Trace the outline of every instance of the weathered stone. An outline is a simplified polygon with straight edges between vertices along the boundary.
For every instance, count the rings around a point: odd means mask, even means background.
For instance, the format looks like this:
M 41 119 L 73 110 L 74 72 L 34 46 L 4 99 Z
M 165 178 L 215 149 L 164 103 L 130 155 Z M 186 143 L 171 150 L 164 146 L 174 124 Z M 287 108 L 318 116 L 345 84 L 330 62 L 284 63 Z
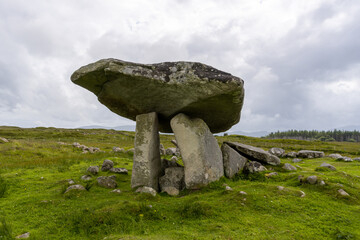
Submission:
M 244 191 L 239 191 L 239 194 L 243 195 L 247 195 L 248 194 Z
M 27 232 L 25 233 L 15 237 L 17 239 L 25 239 L 30 237 L 30 232 Z
M 162 192 L 166 192 L 167 194 L 171 196 L 175 196 L 179 195 L 180 191 L 174 187 L 170 187 L 172 186 L 168 187 L 164 187 L 162 190 Z
M 172 142 L 171 143 L 177 148 L 178 148 L 178 145 L 175 139 L 174 139 L 170 141 Z
M 182 167 L 171 167 L 165 169 L 165 175 L 159 178 L 160 189 L 163 191 L 164 188 L 167 187 L 174 187 L 179 190 L 180 190 L 184 189 L 185 185 L 184 180 L 184 168 Z
M 324 163 L 321 164 L 320 167 L 324 167 L 329 169 L 333 171 L 337 170 L 336 169 L 335 167 L 329 164 L 324 162 Z
M 288 171 L 296 171 L 297 169 L 297 168 L 288 163 L 285 163 L 283 167 L 283 169 L 287 170 Z
M 90 166 L 87 170 L 87 172 L 91 173 L 93 175 L 97 175 L 99 171 L 99 167 L 97 166 Z
M 321 158 L 325 156 L 324 152 L 320 151 L 303 150 L 300 150 L 297 155 L 298 157 L 305 158 Z
M 294 158 L 292 161 L 293 163 L 297 163 L 303 161 L 303 160 L 298 158 Z
M 304 192 L 300 190 L 299 191 L 301 199 L 302 198 L 306 196 L 305 192 Z
M 355 161 L 360 161 L 360 157 L 358 157 L 356 158 L 352 159 Z
M 119 189 L 115 189 L 110 192 L 112 193 L 121 194 L 121 190 Z
M 326 185 L 325 181 L 321 180 L 319 183 L 320 186 L 322 186 Z
M 112 148 L 113 152 L 123 153 L 126 151 L 122 148 L 118 147 L 114 147 Z
M 74 72 L 71 77 L 72 81 L 97 95 L 99 101 L 112 111 L 126 118 L 135 120 L 136 116 L 150 112 L 158 112 L 160 120 L 160 132 L 172 132 L 169 123 L 171 118 L 179 113 L 184 113 L 191 117 L 203 119 L 213 133 L 225 131 L 238 122 L 240 118 L 240 113 L 243 103 L 244 94 L 243 85 L 243 80 L 230 74 L 218 70 L 204 64 L 192 62 L 168 62 L 148 65 L 132 63 L 114 59 L 104 59 L 83 67 Z
M 101 169 L 101 171 L 109 171 L 112 167 L 113 169 L 114 164 L 113 161 L 106 159 L 105 161 L 104 159 Z
M 164 172 L 166 168 L 175 167 L 184 167 L 179 164 L 172 158 L 172 160 L 162 159 L 161 160 L 162 171 L 163 175 L 165 172 Z
M 287 152 L 289 153 L 285 153 L 283 156 L 283 157 L 296 158 L 298 156 L 297 152 Z
M 264 175 L 269 178 L 275 176 L 279 175 L 278 174 L 277 172 L 272 172 Z
M 310 184 L 316 184 L 317 180 L 317 176 L 313 175 L 308 177 L 307 178 L 307 182 Z
M 233 191 L 233 189 L 229 186 L 225 186 L 225 190 L 228 191 Z
M 9 142 L 8 139 L 1 137 L 0 138 L 0 143 L 8 143 Z
M 352 162 L 353 160 L 352 159 L 348 157 L 343 156 L 341 157 L 336 159 L 337 161 Z
M 76 183 L 71 179 L 68 179 L 65 181 L 67 181 L 69 185 L 72 185 Z
M 276 147 L 272 148 L 268 151 L 269 153 L 278 157 L 282 157 L 284 155 L 285 151 L 284 149 L 280 148 L 274 148 Z
M 107 188 L 116 188 L 117 184 L 115 180 L 114 181 L 113 177 L 101 176 L 97 178 L 97 182 L 99 186 Z
M 112 173 L 123 174 L 127 175 L 128 174 L 128 170 L 124 168 L 112 168 L 108 171 Z
M 141 186 L 146 186 L 154 188 L 156 190 L 158 190 L 158 181 L 161 171 L 161 164 L 159 148 L 160 143 L 158 129 L 158 121 L 157 114 L 153 112 L 154 113 L 143 114 L 136 117 L 135 151 L 134 156 L 134 162 L 132 172 L 131 187 L 134 188 Z
M 81 191 L 86 190 L 82 185 L 78 184 L 74 185 L 72 185 L 67 188 L 65 192 L 65 194 L 71 191 Z
M 328 157 L 336 159 L 341 158 L 342 158 L 342 155 L 341 155 L 337 153 L 332 153 L 334 154 L 330 154 Z
M 263 150 L 263 149 L 244 144 L 235 142 L 223 142 L 225 143 L 237 151 L 243 156 L 249 159 L 250 160 L 258 161 L 266 164 L 275 165 L 279 165 L 281 160 L 277 157 Z
M 83 175 L 81 178 L 81 180 L 85 181 L 89 181 L 93 178 L 89 175 Z
M 174 156 L 172 157 L 171 157 L 170 161 L 175 162 L 179 159 L 175 156 Z
M 338 192 L 340 195 L 345 196 L 350 196 L 347 192 L 342 189 L 339 189 Z
M 144 186 L 140 187 L 135 191 L 138 193 L 150 194 L 151 195 L 154 197 L 155 197 L 157 193 L 156 190 L 150 187 Z
M 266 171 L 267 169 L 260 163 L 256 161 L 248 161 L 245 166 L 246 169 L 251 173 Z
M 174 147 L 175 148 L 167 148 L 166 151 L 166 155 L 170 155 L 171 156 L 176 155 L 176 150 L 178 150 Z
M 223 157 L 224 170 L 225 176 L 229 178 L 233 178 L 237 173 L 241 172 L 245 165 L 248 159 L 242 156 L 236 151 L 228 145 L 224 143 L 221 148 Z
M 163 144 L 161 144 L 159 145 L 160 155 L 165 155 L 166 153 L 166 151 Z
M 209 183 L 217 180 L 224 175 L 222 154 L 216 139 L 212 134 L 204 121 L 198 118 L 192 118 L 180 113 L 171 120 L 171 126 L 175 136 L 176 140 L 181 152 L 181 154 L 185 169 L 185 180 L 186 188 L 191 189 L 197 189 L 208 184 Z

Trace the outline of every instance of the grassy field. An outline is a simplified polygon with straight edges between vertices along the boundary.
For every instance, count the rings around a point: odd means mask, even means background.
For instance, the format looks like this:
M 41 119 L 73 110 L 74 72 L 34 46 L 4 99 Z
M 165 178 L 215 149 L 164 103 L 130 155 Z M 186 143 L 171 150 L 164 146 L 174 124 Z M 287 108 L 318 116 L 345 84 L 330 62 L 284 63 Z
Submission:
M 268 172 L 249 175 L 240 174 L 234 180 L 222 179 L 201 190 L 195 191 L 184 191 L 175 198 L 162 193 L 154 197 L 134 193 L 130 187 L 132 163 L 132 153 L 112 153 L 112 148 L 116 146 L 128 149 L 133 148 L 134 133 L 109 130 L 96 130 L 43 128 L 27 129 L 12 127 L 0 127 L 0 136 L 9 139 L 9 143 L 0 144 L 0 239 L 12 239 L 21 234 L 30 232 L 30 239 L 360 239 L 360 162 L 339 162 L 329 158 L 315 159 L 308 159 L 296 164 L 300 168 L 295 172 L 286 172 L 279 166 L 272 169 L 280 174 L 270 178 L 265 177 Z M 235 141 L 263 148 L 280 147 L 288 151 L 296 151 L 304 149 L 323 151 L 327 154 L 336 153 L 351 157 L 360 157 L 360 143 L 317 142 L 290 140 L 271 140 L 238 136 L 217 137 L 220 145 L 223 141 Z M 80 178 L 85 174 L 88 166 L 101 164 L 106 159 L 112 159 L 117 167 L 123 167 L 129 169 L 129 175 L 117 175 L 117 181 L 121 194 L 111 193 L 109 189 L 101 188 L 95 184 L 96 177 L 89 183 L 82 182 Z M 64 194 L 68 185 L 67 178 L 85 186 L 88 190 L 78 193 Z M 299 175 L 305 176 L 316 175 L 327 184 L 323 186 L 306 184 L 298 180 Z M 72 146 L 73 141 L 87 146 L 98 147 L 104 152 L 83 154 L 81 150 Z M 317 168 L 324 161 L 336 167 L 338 171 L 321 171 Z M 161 142 L 167 147 L 171 146 L 172 135 L 161 135 Z M 351 195 L 345 198 L 337 192 L 341 188 Z M 224 183 L 229 185 L 234 191 L 225 191 Z M 292 163 L 290 159 L 283 158 L 281 163 Z M 284 186 L 285 190 L 279 190 L 277 186 Z M 248 195 L 241 195 L 239 191 L 245 191 Z M 302 190 L 307 195 L 301 198 Z M 112 175 L 102 172 L 98 175 Z

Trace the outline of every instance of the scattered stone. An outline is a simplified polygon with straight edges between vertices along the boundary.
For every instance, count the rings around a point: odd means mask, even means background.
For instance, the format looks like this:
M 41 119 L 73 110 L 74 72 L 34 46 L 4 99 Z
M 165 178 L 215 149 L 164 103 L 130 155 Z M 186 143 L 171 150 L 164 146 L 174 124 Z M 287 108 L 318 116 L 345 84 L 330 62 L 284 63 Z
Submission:
M 279 175 L 278 174 L 277 172 L 272 172 L 264 175 L 269 178 L 275 176 Z
M 244 191 L 240 191 L 239 194 L 243 195 L 247 195 L 248 194 Z
M 293 163 L 297 163 L 302 161 L 302 159 L 296 158 L 295 157 L 292 161 Z
M 321 186 L 327 185 L 326 184 L 322 179 L 319 183 L 320 187 Z
M 340 195 L 345 196 L 350 196 L 347 192 L 342 189 L 339 189 L 338 192 Z
M 85 187 L 81 186 L 83 185 L 77 184 L 76 185 L 72 185 L 67 188 L 65 192 L 65 194 L 71 191 L 77 190 L 75 191 L 81 191 L 86 190 Z
M 99 167 L 97 166 L 90 166 L 87 170 L 87 172 L 91 173 L 93 175 L 97 175 L 99 171 Z
M 85 181 L 89 181 L 93 178 L 89 175 L 83 175 L 81 178 L 81 180 Z
M 342 157 L 336 159 L 337 161 L 352 162 L 353 160 L 351 158 L 342 156 Z
M 286 153 L 282 156 L 285 157 L 292 158 L 296 158 L 298 156 L 297 152 L 290 152 Z
M 176 150 L 178 150 L 174 147 L 175 148 L 167 148 L 166 151 L 166 155 L 168 155 L 172 156 L 176 155 Z
M 160 144 L 158 128 L 158 118 L 157 113 L 153 112 L 152 113 L 142 114 L 136 117 L 135 149 L 133 164 L 131 183 L 131 188 L 136 188 L 140 186 L 146 186 L 154 188 L 156 190 L 158 190 L 158 181 L 160 176 L 161 170 L 161 164 L 159 148 L 160 148 Z
M 141 193 L 150 194 L 154 197 L 155 197 L 157 193 L 156 190 L 150 187 L 144 186 L 140 187 L 136 190 L 137 193 Z
M 125 149 L 118 147 L 114 147 L 112 148 L 113 152 L 121 153 L 125 153 Z
M 321 164 L 320 167 L 324 167 L 329 169 L 333 171 L 337 170 L 336 169 L 335 167 L 329 164 L 324 162 L 324 163 Z
M 76 183 L 71 179 L 68 179 L 65 181 L 67 181 L 69 185 L 72 185 Z
M 285 163 L 283 167 L 283 169 L 287 170 L 288 171 L 296 171 L 297 169 L 297 168 L 288 163 Z
M 277 186 L 277 188 L 280 192 L 281 191 L 285 190 L 285 187 L 281 186 Z
M 72 144 L 73 146 L 74 147 L 80 148 L 81 144 L 77 142 L 75 142 Z
M 101 169 L 101 171 L 109 171 L 112 167 L 113 169 L 114 164 L 113 161 L 107 159 L 106 158 L 103 162 Z
M 267 169 L 260 163 L 256 161 L 250 161 L 246 163 L 245 168 L 251 173 L 266 171 Z
M 0 143 L 7 143 L 10 141 L 8 139 L 1 137 L 0 138 Z
M 284 155 L 285 151 L 284 149 L 280 148 L 274 148 L 276 147 L 272 148 L 268 151 L 269 153 L 278 157 L 282 157 Z
M 307 182 L 310 184 L 316 184 L 317 180 L 317 176 L 313 175 L 308 177 L 307 178 Z
M 300 190 L 299 191 L 301 195 L 299 196 L 302 198 L 306 196 L 305 192 L 304 192 Z
M 116 181 L 117 177 L 116 179 L 116 175 L 107 176 L 109 177 L 109 178 L 115 181 Z
M 169 62 L 154 64 L 141 64 L 112 59 L 104 59 L 82 67 L 73 73 L 71 77 L 72 81 L 97 95 L 99 101 L 120 116 L 135 120 L 136 116 L 154 111 L 158 113 L 161 118 L 159 128 L 161 132 L 171 132 L 170 119 L 177 114 L 183 112 L 193 118 L 201 118 L 209 127 L 212 133 L 224 132 L 239 121 L 244 95 L 243 80 L 228 73 L 223 72 L 202 63 L 188 62 Z
M 97 178 L 97 182 L 99 186 L 107 188 L 116 188 L 117 184 L 115 180 L 111 177 L 103 176 L 101 176 Z
M 230 186 L 226 186 L 225 189 L 227 191 L 233 191 L 233 190 Z
M 358 157 L 356 158 L 352 159 L 355 161 L 360 161 L 360 157 Z
M 320 151 L 303 150 L 300 150 L 297 155 L 297 157 L 306 158 L 321 158 L 325 156 L 324 152 Z
M 176 140 L 174 138 L 172 141 L 171 139 L 171 143 L 177 148 L 179 147 Z
M 302 167 L 298 165 L 296 165 L 294 166 L 300 169 L 302 169 Z
M 279 165 L 280 163 L 280 159 L 274 155 L 271 154 L 263 150 L 263 149 L 240 143 L 234 142 L 223 142 L 228 145 L 238 152 L 243 156 L 251 160 L 253 160 L 272 165 Z
M 124 168 L 112 168 L 108 171 L 112 173 L 122 174 L 126 174 L 126 175 L 128 174 L 128 170 Z
M 160 155 L 165 155 L 166 153 L 166 152 L 165 148 L 163 144 L 161 144 L 159 145 Z
M 162 190 L 162 192 L 166 192 L 167 194 L 171 196 L 175 196 L 179 195 L 180 191 L 176 188 L 171 186 L 167 187 L 164 187 Z
M 167 187 L 173 187 L 179 190 L 180 190 L 184 189 L 185 185 L 184 178 L 185 178 L 184 173 L 184 168 L 182 167 L 171 167 L 165 169 L 165 175 L 161 177 L 160 177 L 159 181 L 160 185 L 160 189 L 163 191 L 164 188 Z
M 223 143 L 221 149 L 223 157 L 224 171 L 226 177 L 229 178 L 233 178 L 236 174 L 241 172 L 243 169 L 245 165 L 248 160 L 228 145 L 225 143 Z
M 15 237 L 17 239 L 23 239 L 31 237 L 30 236 L 30 232 L 27 232 L 23 234 Z
M 113 193 L 120 194 L 121 194 L 121 190 L 119 189 L 115 189 L 109 192 Z
M 184 164 L 186 189 L 197 189 L 208 184 L 209 183 L 217 180 L 224 175 L 222 154 L 217 141 L 204 121 L 198 118 L 191 118 L 181 113 L 171 119 L 171 126 L 176 138 L 178 146 L 181 150 L 182 159 Z
M 342 155 L 341 155 L 337 153 L 332 153 L 334 154 L 330 154 L 328 157 L 336 159 L 341 158 L 342 158 Z
M 175 156 L 171 157 L 170 161 L 172 162 L 176 161 L 175 162 L 179 159 Z

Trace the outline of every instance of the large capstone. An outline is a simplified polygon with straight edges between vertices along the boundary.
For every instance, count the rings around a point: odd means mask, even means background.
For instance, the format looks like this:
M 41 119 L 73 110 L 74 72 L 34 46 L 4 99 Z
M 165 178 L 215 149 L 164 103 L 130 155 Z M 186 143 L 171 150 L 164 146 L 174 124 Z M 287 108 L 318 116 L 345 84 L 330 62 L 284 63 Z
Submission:
M 161 171 L 161 164 L 159 148 L 160 144 L 158 129 L 158 119 L 156 113 L 140 114 L 136 118 L 135 150 L 133 162 L 132 176 L 131 183 L 132 188 L 143 186 L 150 187 L 158 191 L 158 181 Z
M 204 121 L 198 118 L 191 118 L 183 114 L 177 114 L 171 121 L 171 126 L 181 153 L 182 159 L 184 164 L 185 178 L 185 184 L 187 189 L 197 189 L 208 184 L 209 183 L 217 180 L 224 175 L 222 154 L 216 139 L 212 134 Z
M 100 102 L 119 115 L 134 120 L 138 115 L 157 111 L 160 123 L 159 128 L 161 132 L 172 132 L 169 122 L 177 113 L 183 113 L 191 117 L 203 119 L 213 133 L 225 131 L 235 124 L 239 122 L 244 95 L 243 80 L 230 74 L 201 63 L 193 62 L 168 62 L 156 64 L 139 64 L 113 59 L 104 59 L 82 67 L 73 73 L 71 80 L 75 83 L 87 89 L 95 94 Z

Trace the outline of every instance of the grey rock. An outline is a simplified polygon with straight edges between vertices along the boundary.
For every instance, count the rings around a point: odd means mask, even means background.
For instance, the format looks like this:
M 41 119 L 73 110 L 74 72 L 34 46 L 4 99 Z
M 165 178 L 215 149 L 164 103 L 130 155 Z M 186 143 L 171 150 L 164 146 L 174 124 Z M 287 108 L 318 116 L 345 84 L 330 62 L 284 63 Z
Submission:
M 71 179 L 70 179 L 65 180 L 69 183 L 68 184 L 72 185 L 76 183 Z
M 93 178 L 89 175 L 83 175 L 81 178 L 81 180 L 85 181 L 89 181 Z
M 242 155 L 250 160 L 253 160 L 258 161 L 262 163 L 273 165 L 279 165 L 281 160 L 277 157 L 263 150 L 263 149 L 244 144 L 235 142 L 224 142 Z
M 132 188 L 136 188 L 140 186 L 146 186 L 154 188 L 156 190 L 158 190 L 158 180 L 160 176 L 161 172 L 161 164 L 159 148 L 160 143 L 158 129 L 158 119 L 157 114 L 153 112 L 154 113 L 143 114 L 136 117 L 135 149 L 134 158 L 134 162 L 132 171 L 131 186 Z
M 240 191 L 239 194 L 243 195 L 247 195 L 248 194 L 244 191 Z
M 163 144 L 161 144 L 159 145 L 160 155 L 165 155 L 166 153 L 166 151 Z
M 239 121 L 244 95 L 243 80 L 228 73 L 223 72 L 201 63 L 191 62 L 168 62 L 150 65 L 134 63 L 113 59 L 104 59 L 80 68 L 72 74 L 71 79 L 74 83 L 83 87 L 97 95 L 99 101 L 112 111 L 123 117 L 135 120 L 136 116 L 150 112 L 156 112 L 160 115 L 160 132 L 171 132 L 170 119 L 178 113 L 185 113 L 190 117 L 203 119 L 213 133 L 224 132 Z
M 151 188 L 152 187 L 142 186 L 144 187 L 140 187 L 135 191 L 138 193 L 150 194 L 151 195 L 154 197 L 155 197 L 157 193 L 155 189 Z
M 224 170 L 225 176 L 229 178 L 233 178 L 236 174 L 242 171 L 248 159 L 242 156 L 236 151 L 228 145 L 225 143 L 223 143 L 221 148 L 223 157 Z
M 320 187 L 321 186 L 327 185 L 326 184 L 322 179 L 319 183 Z
M 1 137 L 0 138 L 0 143 L 7 143 L 10 141 L 8 139 Z
M 341 157 L 336 159 L 337 161 L 352 162 L 353 160 L 352 159 L 348 157 L 343 156 Z
M 333 171 L 337 170 L 336 169 L 335 167 L 329 164 L 324 162 L 324 163 L 321 164 L 320 167 L 324 167 L 329 169 Z
M 298 156 L 297 152 L 287 152 L 289 153 L 285 153 L 283 156 L 283 157 L 296 158 Z
M 115 189 L 110 192 L 112 193 L 121 194 L 121 190 L 119 189 Z
M 304 192 L 300 190 L 299 191 L 300 195 L 301 193 L 300 197 L 302 198 L 306 196 L 305 192 Z
M 345 196 L 350 196 L 347 192 L 342 189 L 339 189 L 338 192 L 340 195 Z
M 288 163 L 285 163 L 283 167 L 283 169 L 287 170 L 288 171 L 296 171 L 297 169 L 297 168 Z
M 115 180 L 114 181 L 113 177 L 101 176 L 97 178 L 97 182 L 99 186 L 106 188 L 116 188 L 117 184 Z
M 112 148 L 113 152 L 121 153 L 125 153 L 125 150 L 122 148 L 118 147 L 114 147 Z
M 162 190 L 162 192 L 166 192 L 167 194 L 171 196 L 175 196 L 179 195 L 180 191 L 174 187 L 170 187 L 172 186 L 168 187 L 164 187 Z
M 178 150 L 174 147 L 175 148 L 167 148 L 166 151 L 166 155 L 170 155 L 171 156 L 176 155 L 176 150 Z
M 167 187 L 173 187 L 179 190 L 180 190 L 184 189 L 185 185 L 184 178 L 184 168 L 182 167 L 171 167 L 165 169 L 165 175 L 161 177 L 160 177 L 159 181 L 160 185 L 160 189 L 163 191 L 164 188 Z
M 336 159 L 341 158 L 342 158 L 342 155 L 341 155 L 337 153 L 332 153 L 334 154 L 330 154 L 328 157 Z
M 297 155 L 298 157 L 305 158 L 321 158 L 325 156 L 324 152 L 320 151 L 303 150 L 300 150 Z
M 294 158 L 292 161 L 293 163 L 297 163 L 303 161 L 303 160 L 298 158 Z
M 170 160 L 171 162 L 175 162 L 179 159 L 175 156 L 174 156 L 173 157 L 172 156 Z
M 178 148 L 178 145 L 175 139 L 174 139 L 170 141 L 172 142 L 171 143 L 177 148 Z
M 233 189 L 229 186 L 225 186 L 225 190 L 228 191 L 233 191 Z
M 161 160 L 162 171 L 162 175 L 165 174 L 165 170 L 166 168 L 175 167 L 184 167 L 179 164 L 172 158 L 172 160 L 162 159 Z
M 75 142 L 72 144 L 73 146 L 74 147 L 80 148 L 81 144 L 77 142 Z
M 119 174 L 123 174 L 127 175 L 128 174 L 128 170 L 124 168 L 111 168 L 109 171 L 109 172 Z
M 360 157 L 358 157 L 356 158 L 352 159 L 355 161 L 360 161 Z
M 271 173 L 264 175 L 269 178 L 275 176 L 279 175 L 278 174 L 277 172 L 271 172 Z
M 30 237 L 30 232 L 27 232 L 25 233 L 15 237 L 17 239 L 25 239 Z
M 97 175 L 99 171 L 99 167 L 97 166 L 90 166 L 87 170 L 87 172 L 91 173 L 93 175 Z
M 307 182 L 310 184 L 316 184 L 317 180 L 317 176 L 313 175 L 308 177 L 307 178 Z
M 246 169 L 251 173 L 266 171 L 267 169 L 260 163 L 256 161 L 248 161 L 245 166 Z
M 86 190 L 82 185 L 78 184 L 74 185 L 72 185 L 67 188 L 65 192 L 65 194 L 71 191 L 81 191 Z
M 109 171 L 112 167 L 113 169 L 114 164 L 113 161 L 106 159 L 105 161 L 104 159 L 101 169 L 101 171 Z
M 274 148 L 276 147 L 272 148 L 268 151 L 269 153 L 278 157 L 282 157 L 284 155 L 285 151 L 284 149 L 280 148 Z
M 175 136 L 178 145 L 180 149 L 185 171 L 185 180 L 186 188 L 191 189 L 197 189 L 208 184 L 209 183 L 217 180 L 224 175 L 222 154 L 217 141 L 210 131 L 208 127 L 204 121 L 198 118 L 191 118 L 183 114 L 177 114 L 171 121 L 171 126 Z

